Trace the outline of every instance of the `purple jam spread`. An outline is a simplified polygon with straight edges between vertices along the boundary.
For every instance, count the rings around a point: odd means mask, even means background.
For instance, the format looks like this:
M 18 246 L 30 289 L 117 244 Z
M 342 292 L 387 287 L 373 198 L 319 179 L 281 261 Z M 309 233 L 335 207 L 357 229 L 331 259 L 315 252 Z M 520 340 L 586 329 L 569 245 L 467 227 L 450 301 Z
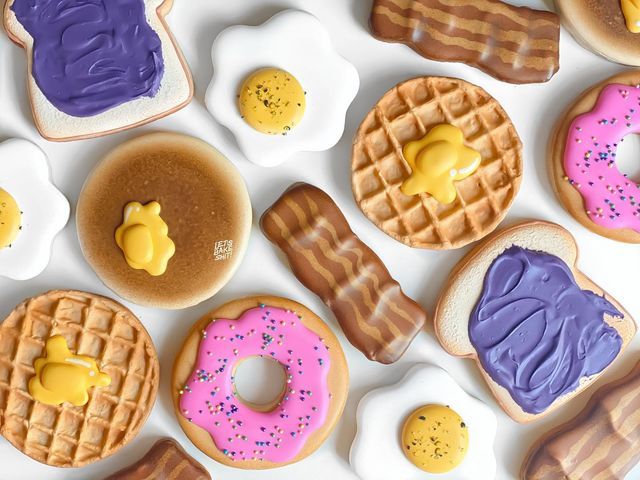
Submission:
M 604 321 L 604 314 L 622 318 L 621 313 L 606 299 L 590 291 L 580 289 L 569 267 L 557 256 L 512 246 L 494 260 L 486 274 L 482 294 L 471 315 L 469 323 L 469 336 L 484 369 L 494 381 L 508 390 L 512 397 L 525 412 L 536 414 L 543 412 L 558 398 L 577 389 L 581 379 L 600 373 L 613 361 L 621 350 L 622 340 L 617 331 Z
M 159 90 L 164 71 L 162 43 L 158 35 L 150 26 L 145 15 L 145 4 L 143 0 L 15 0 L 11 7 L 18 20 L 33 39 L 32 73 L 37 85 L 49 101 L 59 110 L 71 116 L 86 117 L 100 114 L 117 106 L 141 97 L 154 97 Z

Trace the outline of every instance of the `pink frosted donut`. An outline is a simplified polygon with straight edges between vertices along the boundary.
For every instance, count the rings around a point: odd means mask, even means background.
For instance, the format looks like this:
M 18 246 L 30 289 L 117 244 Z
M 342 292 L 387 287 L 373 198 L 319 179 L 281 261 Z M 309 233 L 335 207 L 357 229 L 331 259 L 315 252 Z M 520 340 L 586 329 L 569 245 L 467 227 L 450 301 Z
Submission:
M 238 319 L 209 318 L 205 327 L 200 329 L 200 340 L 196 358 L 191 373 L 180 389 L 178 413 L 190 423 L 206 431 L 227 464 L 244 468 L 267 468 L 297 461 L 308 440 L 328 423 L 333 400 L 329 379 L 332 362 L 328 342 L 334 349 L 337 342 L 326 326 L 318 319 L 300 315 L 289 309 L 263 305 L 242 312 Z M 256 356 L 272 358 L 282 366 L 286 374 L 286 387 L 281 400 L 268 411 L 258 411 L 243 403 L 236 393 L 234 382 L 234 373 L 237 366 L 244 359 Z M 319 321 L 326 330 L 319 335 L 316 328 L 307 328 L 310 320 L 315 327 Z M 327 333 L 332 337 L 326 343 Z M 198 447 L 202 448 L 198 441 L 194 441 Z
M 627 135 L 640 132 L 640 87 L 616 83 L 611 83 L 603 87 L 593 109 L 588 112 L 575 117 L 569 128 L 565 146 L 563 162 L 566 179 L 582 196 L 585 211 L 590 220 L 596 224 L 607 229 L 630 229 L 640 234 L 640 187 L 620 171 L 616 164 L 616 153 L 619 145 Z

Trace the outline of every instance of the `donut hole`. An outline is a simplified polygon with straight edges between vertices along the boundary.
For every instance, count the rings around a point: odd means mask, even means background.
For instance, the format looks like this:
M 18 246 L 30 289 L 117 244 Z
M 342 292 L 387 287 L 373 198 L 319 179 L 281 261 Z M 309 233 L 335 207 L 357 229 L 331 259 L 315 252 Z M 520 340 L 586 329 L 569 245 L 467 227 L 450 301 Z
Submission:
M 268 357 L 252 356 L 241 360 L 236 367 L 234 373 L 234 387 L 238 400 L 251 409 L 262 412 L 272 411 L 283 399 L 286 386 L 286 373 L 282 364 Z
M 616 162 L 618 169 L 630 179 L 636 183 L 640 182 L 640 135 L 635 134 L 633 135 L 627 135 L 622 142 L 619 143 L 616 153 Z

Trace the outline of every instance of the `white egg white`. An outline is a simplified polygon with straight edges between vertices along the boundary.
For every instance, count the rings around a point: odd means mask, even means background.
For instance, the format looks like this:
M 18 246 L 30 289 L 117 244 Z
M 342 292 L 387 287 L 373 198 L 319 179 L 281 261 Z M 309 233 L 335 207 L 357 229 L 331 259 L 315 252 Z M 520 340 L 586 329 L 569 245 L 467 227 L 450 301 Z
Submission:
M 360 402 L 357 413 L 357 433 L 351 448 L 350 461 L 353 469 L 362 480 L 490 480 L 496 477 L 496 461 L 493 448 L 497 427 L 497 419 L 488 406 L 466 393 L 444 369 L 426 364 L 419 364 L 412 367 L 401 381 L 396 384 L 371 391 Z M 468 428 L 469 442 L 467 454 L 461 464 L 450 472 L 439 474 L 428 474 L 410 462 L 402 450 L 401 433 L 406 418 L 417 409 L 429 403 L 448 406 L 460 415 Z
M 212 58 L 214 66 L 214 76 L 206 95 L 207 108 L 217 121 L 233 132 L 240 148 L 250 161 L 261 166 L 277 166 L 297 152 L 326 150 L 334 146 L 343 134 L 347 109 L 353 100 L 359 88 L 359 76 L 354 66 L 337 53 L 327 31 L 316 17 L 308 13 L 295 10 L 284 10 L 260 26 L 233 26 L 220 33 L 212 46 Z M 299 81 L 306 93 L 306 109 L 301 122 L 286 135 L 269 135 L 258 132 L 246 123 L 241 117 L 237 103 L 237 97 L 240 86 L 251 73 L 266 67 L 275 67 L 289 72 Z
M 22 214 L 20 231 L 10 247 L 0 248 L 0 276 L 18 280 L 27 280 L 39 275 L 49 263 L 54 237 L 63 229 L 69 219 L 70 209 L 68 201 L 63 195 L 51 182 L 47 157 L 39 147 L 28 141 L 20 139 L 10 139 L 0 144 L 0 187 L 6 191 L 15 199 Z

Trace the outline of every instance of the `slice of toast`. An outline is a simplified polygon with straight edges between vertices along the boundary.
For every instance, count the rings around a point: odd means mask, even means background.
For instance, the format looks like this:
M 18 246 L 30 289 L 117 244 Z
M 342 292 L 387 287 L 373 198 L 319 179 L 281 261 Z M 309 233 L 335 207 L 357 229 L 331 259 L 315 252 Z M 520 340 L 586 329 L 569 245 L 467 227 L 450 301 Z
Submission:
M 27 87 L 36 127 L 44 138 L 54 141 L 64 141 L 96 137 L 135 127 L 169 115 L 187 105 L 193 96 L 193 80 L 187 64 L 164 19 L 172 7 L 173 0 L 125 0 L 132 5 L 101 3 L 109 0 L 88 3 L 84 0 L 68 3 L 65 8 L 49 6 L 47 0 L 38 0 L 35 6 L 40 8 L 39 12 L 32 4 L 19 10 L 29 15 L 28 25 L 23 25 L 15 11 L 24 0 L 5 0 L 4 25 L 10 39 L 25 49 L 27 56 Z M 130 73 L 122 67 L 130 56 L 145 55 L 144 60 L 156 64 L 155 76 L 151 82 L 148 64 L 132 62 L 132 68 L 139 68 L 132 74 L 137 82 L 146 81 L 153 85 L 144 91 L 133 81 L 133 86 L 125 85 Z M 64 108 L 54 94 L 75 81 L 82 82 L 75 91 L 69 91 L 72 107 Z M 145 33 L 155 47 L 142 55 L 139 48 Z M 34 70 L 39 72 L 41 82 L 58 82 L 45 94 L 34 75 Z M 68 80 L 60 79 L 60 74 L 69 70 Z M 116 101 L 116 93 L 109 99 L 110 91 L 120 93 Z M 45 42 L 50 42 L 48 49 L 41 47 Z M 86 16 L 87 21 L 72 23 Z M 40 37 L 36 42 L 30 31 Z M 124 15 L 125 22 L 115 16 Z M 33 56 L 41 48 L 40 55 Z M 33 67 L 39 61 L 41 67 Z
M 605 371 L 607 366 L 599 372 L 587 377 L 581 377 L 576 388 L 559 396 L 542 411 L 532 413 L 530 409 L 523 408 L 514 398 L 510 390 L 499 384 L 483 366 L 478 351 L 472 342 L 469 326 L 476 307 L 483 296 L 486 275 L 490 270 L 496 258 L 515 246 L 528 251 L 539 252 L 557 257 L 568 267 L 578 287 L 584 291 L 592 292 L 601 297 L 597 300 L 610 306 L 609 311 L 617 310 L 620 315 L 603 314 L 604 328 L 617 335 L 620 348 L 612 362 L 622 353 L 636 332 L 636 324 L 629 314 L 613 299 L 576 268 L 578 253 L 576 242 L 569 232 L 558 225 L 541 221 L 529 221 L 503 230 L 493 235 L 467 254 L 453 270 L 439 298 L 434 320 L 436 333 L 441 344 L 452 355 L 475 359 L 482 374 L 496 398 L 506 413 L 516 421 L 523 423 L 532 421 L 548 413 L 586 389 Z M 512 352 L 520 347 L 516 346 L 503 351 L 504 358 L 513 359 L 522 352 Z M 519 334 L 527 335 L 536 330 L 529 322 L 526 330 L 518 330 Z M 505 334 L 507 326 L 495 334 Z M 523 324 L 525 318 L 529 320 L 533 315 L 525 317 L 523 313 Z M 547 331 L 546 327 L 542 326 L 541 331 Z M 508 334 L 516 331 L 515 326 Z M 559 366 L 551 365 L 553 369 Z

